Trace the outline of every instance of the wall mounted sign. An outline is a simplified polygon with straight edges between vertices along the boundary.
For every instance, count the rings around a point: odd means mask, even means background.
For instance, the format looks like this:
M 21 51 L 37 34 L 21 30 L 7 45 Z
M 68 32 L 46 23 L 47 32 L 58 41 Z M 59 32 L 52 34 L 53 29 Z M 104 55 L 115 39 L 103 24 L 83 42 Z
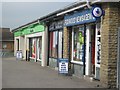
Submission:
M 81 24 L 88 23 L 96 21 L 96 17 L 95 19 L 92 14 L 92 9 L 89 9 L 85 10 L 81 12 L 77 12 L 72 15 L 68 15 L 64 17 L 64 26 L 71 26 Z
M 50 24 L 49 31 L 60 29 L 64 28 L 63 27 L 63 21 L 58 21 L 56 22 L 52 22 L 54 23 Z
M 92 15 L 96 18 L 100 18 L 103 14 L 103 10 L 99 7 L 94 7 L 92 10 Z
M 59 73 L 66 74 L 68 73 L 68 59 L 60 58 L 59 61 Z

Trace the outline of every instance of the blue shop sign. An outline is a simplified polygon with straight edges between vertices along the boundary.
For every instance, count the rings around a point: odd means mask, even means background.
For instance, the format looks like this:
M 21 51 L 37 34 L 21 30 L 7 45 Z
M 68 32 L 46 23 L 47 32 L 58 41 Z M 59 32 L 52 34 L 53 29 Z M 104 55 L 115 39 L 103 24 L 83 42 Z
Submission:
M 60 21 L 52 22 L 49 27 L 49 31 L 53 31 L 56 30 L 64 28 L 63 27 L 63 20 Z
M 96 19 L 97 18 L 93 17 L 92 13 L 92 9 L 87 9 L 87 10 L 80 12 L 75 13 L 72 15 L 68 15 L 64 17 L 64 26 L 71 26 L 81 24 L 88 23 L 96 21 Z

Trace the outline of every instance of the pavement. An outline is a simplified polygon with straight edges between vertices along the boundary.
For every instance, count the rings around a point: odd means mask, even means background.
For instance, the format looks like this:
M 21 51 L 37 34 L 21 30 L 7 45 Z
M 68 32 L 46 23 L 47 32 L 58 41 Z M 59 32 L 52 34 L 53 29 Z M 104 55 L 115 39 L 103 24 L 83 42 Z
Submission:
M 42 67 L 38 64 L 40 63 L 33 62 L 29 62 L 25 61 L 16 60 L 15 57 L 11 57 L 7 58 L 3 58 L 2 61 L 2 88 L 99 88 L 97 87 L 99 83 L 97 82 L 91 82 L 88 80 L 82 79 L 84 78 L 79 78 L 72 76 L 67 76 L 59 74 L 58 75 L 58 71 L 55 70 L 50 68 L 51 67 Z

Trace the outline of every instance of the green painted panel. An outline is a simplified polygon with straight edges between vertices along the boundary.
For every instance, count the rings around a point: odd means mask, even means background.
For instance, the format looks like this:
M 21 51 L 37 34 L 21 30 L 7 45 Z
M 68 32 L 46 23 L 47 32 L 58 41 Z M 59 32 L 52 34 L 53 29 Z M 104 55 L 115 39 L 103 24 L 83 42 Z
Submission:
M 32 25 L 31 27 L 31 25 L 25 28 L 23 28 L 14 33 L 15 38 L 17 36 L 27 35 L 30 34 L 44 31 L 45 27 L 44 29 L 44 25 L 36 24 Z
M 14 33 L 15 38 L 16 37 L 21 35 L 21 31 L 18 31 Z

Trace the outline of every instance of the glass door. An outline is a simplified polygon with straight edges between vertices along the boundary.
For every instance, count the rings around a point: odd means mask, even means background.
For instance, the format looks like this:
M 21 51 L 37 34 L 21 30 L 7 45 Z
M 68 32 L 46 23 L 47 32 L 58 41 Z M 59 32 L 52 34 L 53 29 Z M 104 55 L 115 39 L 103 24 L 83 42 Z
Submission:
M 40 38 L 37 38 L 37 44 L 36 42 L 37 48 L 37 60 L 40 61 L 41 61 L 41 57 L 42 45 L 42 37 L 38 37 Z

